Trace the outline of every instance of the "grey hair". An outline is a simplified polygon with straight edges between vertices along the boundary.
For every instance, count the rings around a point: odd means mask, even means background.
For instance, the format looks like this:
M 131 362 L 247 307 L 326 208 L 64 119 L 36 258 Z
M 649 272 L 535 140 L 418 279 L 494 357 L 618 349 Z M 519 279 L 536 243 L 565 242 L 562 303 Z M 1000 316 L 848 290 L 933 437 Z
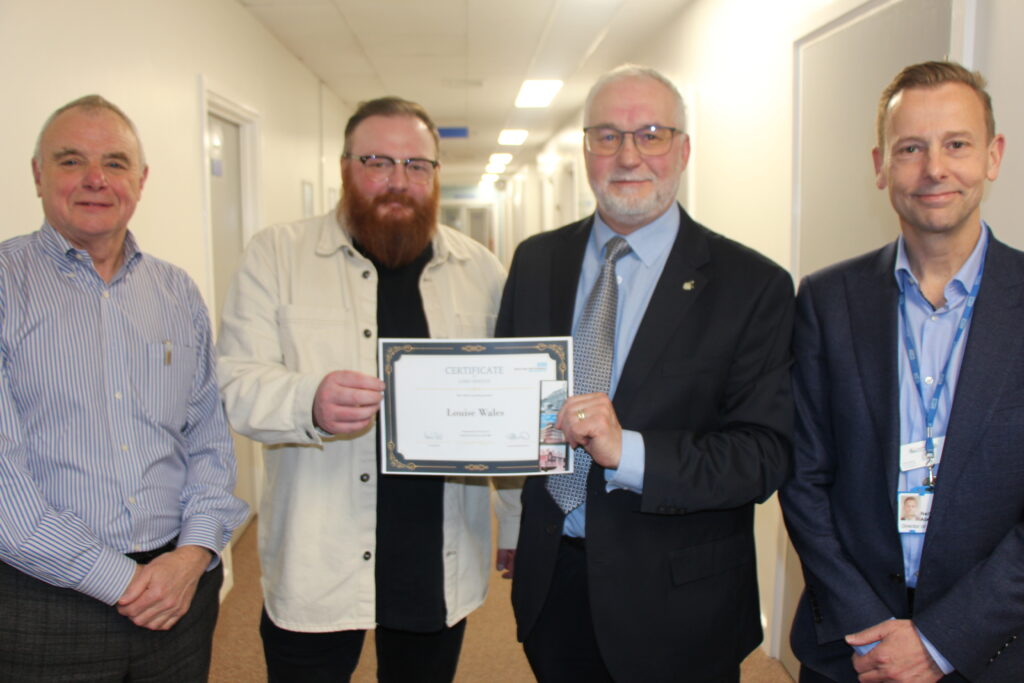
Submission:
M 665 75 L 651 67 L 629 63 L 617 67 L 601 76 L 595 83 L 590 90 L 585 101 L 584 114 L 585 119 L 589 114 L 593 101 L 599 92 L 609 85 L 622 80 L 634 78 L 646 78 L 662 84 L 671 94 L 675 102 L 677 114 L 674 123 L 681 130 L 685 131 L 686 123 L 685 119 L 686 113 L 684 100 L 674 83 Z
M 139 152 L 141 167 L 146 169 L 146 161 L 141 139 L 134 123 L 118 106 L 98 94 L 90 94 L 78 98 L 62 106 L 53 112 L 46 120 L 41 129 L 36 141 L 33 157 L 38 167 L 42 163 L 41 152 L 41 141 L 46 131 L 59 116 L 69 110 L 79 108 L 89 111 L 106 110 L 112 112 L 122 120 L 129 128 L 136 140 Z

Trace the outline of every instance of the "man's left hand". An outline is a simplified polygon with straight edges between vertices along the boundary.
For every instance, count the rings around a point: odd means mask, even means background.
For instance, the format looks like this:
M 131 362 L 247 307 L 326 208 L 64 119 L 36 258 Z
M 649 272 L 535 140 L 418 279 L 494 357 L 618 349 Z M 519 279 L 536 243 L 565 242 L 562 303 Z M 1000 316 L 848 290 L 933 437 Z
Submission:
M 593 393 L 570 397 L 563 406 L 558 416 L 556 427 L 563 432 L 572 448 L 582 447 L 589 453 L 593 461 L 604 467 L 611 469 L 617 468 L 621 459 L 622 443 L 622 430 L 611 402 L 606 393 Z
M 211 561 L 211 552 L 205 548 L 193 545 L 185 545 L 159 556 L 146 565 L 138 565 L 134 577 L 117 604 L 118 611 L 138 626 L 152 630 L 167 630 L 173 627 L 188 611 L 199 580 Z
M 503 571 L 502 576 L 503 579 L 511 579 L 514 573 L 515 549 L 497 549 L 495 568 L 498 571 Z
M 853 647 L 878 642 L 877 646 L 864 655 L 855 654 L 852 659 L 860 683 L 901 682 L 932 683 L 941 679 L 944 675 L 931 657 L 910 620 L 895 620 L 889 619 L 858 633 L 846 636 L 846 642 Z

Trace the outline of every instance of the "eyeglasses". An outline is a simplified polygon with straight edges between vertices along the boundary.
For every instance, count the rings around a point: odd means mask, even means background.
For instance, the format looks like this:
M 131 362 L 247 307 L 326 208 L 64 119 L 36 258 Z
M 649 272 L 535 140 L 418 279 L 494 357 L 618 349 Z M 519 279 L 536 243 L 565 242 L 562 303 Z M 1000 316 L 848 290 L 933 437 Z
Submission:
M 375 179 L 382 180 L 390 178 L 398 164 L 404 165 L 409 181 L 425 184 L 431 182 L 439 161 L 422 158 L 410 158 L 402 160 L 397 160 L 391 157 L 382 155 L 364 155 L 356 157 L 348 153 L 343 153 L 344 158 L 354 158 L 361 162 L 369 175 Z
M 621 148 L 627 135 L 632 136 L 634 144 L 639 153 L 648 156 L 659 156 L 667 153 L 671 147 L 674 135 L 682 132 L 679 128 L 655 125 L 648 125 L 632 131 L 622 131 L 609 126 L 598 126 L 583 128 L 586 151 L 597 156 L 611 156 L 617 154 Z

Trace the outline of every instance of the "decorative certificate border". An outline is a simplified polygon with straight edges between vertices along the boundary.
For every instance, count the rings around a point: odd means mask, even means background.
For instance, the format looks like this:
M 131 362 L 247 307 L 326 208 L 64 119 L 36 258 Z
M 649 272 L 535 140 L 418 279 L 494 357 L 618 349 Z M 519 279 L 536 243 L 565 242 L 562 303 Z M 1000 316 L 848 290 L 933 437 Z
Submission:
M 548 450 L 541 441 L 541 381 L 562 380 L 571 388 L 572 346 L 570 337 L 544 338 L 470 339 L 380 339 L 378 350 L 379 372 L 386 386 L 380 419 L 381 457 L 381 472 L 426 475 L 473 476 L 505 476 L 554 473 L 541 466 L 541 454 Z M 424 418 L 421 414 L 405 417 L 399 414 L 398 389 L 409 391 L 408 381 L 403 382 L 404 370 L 400 361 L 417 355 L 419 360 L 431 360 L 425 357 L 451 357 L 464 366 L 468 357 L 488 368 L 502 367 L 505 362 L 523 364 L 524 358 L 545 369 L 543 374 L 516 380 L 518 393 L 530 396 L 522 399 L 515 395 L 515 413 L 530 414 L 531 423 L 515 433 L 537 437 L 516 436 L 531 443 L 518 441 L 515 448 L 509 448 L 504 439 L 487 434 L 483 429 L 479 448 L 447 447 L 442 433 L 427 435 L 439 441 L 430 444 L 438 454 L 424 457 L 409 454 L 420 445 L 400 442 L 399 425 L 420 424 Z M 437 389 L 442 404 L 456 389 Z M 432 401 L 423 403 L 424 414 L 437 409 Z M 487 391 L 501 395 L 502 386 L 490 387 L 481 381 Z M 462 423 L 471 423 L 476 417 L 466 415 Z M 460 450 L 472 450 L 472 456 L 458 454 Z M 410 410 L 411 404 L 406 402 L 402 410 Z M 445 457 L 446 452 L 455 452 L 452 458 Z M 530 391 L 522 391 L 528 384 Z M 521 405 L 524 399 L 530 405 Z

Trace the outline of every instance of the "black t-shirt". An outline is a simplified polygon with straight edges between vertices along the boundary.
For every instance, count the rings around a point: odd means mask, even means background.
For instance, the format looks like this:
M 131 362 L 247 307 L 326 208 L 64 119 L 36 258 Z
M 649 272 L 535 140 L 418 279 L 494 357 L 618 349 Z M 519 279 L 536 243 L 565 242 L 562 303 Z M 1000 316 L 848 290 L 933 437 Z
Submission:
M 380 626 L 415 632 L 433 632 L 445 627 L 446 612 L 443 577 L 443 477 L 411 475 L 378 475 L 377 491 L 376 620 Z M 360 249 L 374 264 L 378 275 L 377 324 L 379 337 L 429 338 L 430 334 L 419 289 L 419 281 L 422 271 L 433 255 L 433 248 L 429 245 L 413 263 L 396 269 L 386 268 Z M 377 457 L 380 463 L 380 443 L 378 426 Z

